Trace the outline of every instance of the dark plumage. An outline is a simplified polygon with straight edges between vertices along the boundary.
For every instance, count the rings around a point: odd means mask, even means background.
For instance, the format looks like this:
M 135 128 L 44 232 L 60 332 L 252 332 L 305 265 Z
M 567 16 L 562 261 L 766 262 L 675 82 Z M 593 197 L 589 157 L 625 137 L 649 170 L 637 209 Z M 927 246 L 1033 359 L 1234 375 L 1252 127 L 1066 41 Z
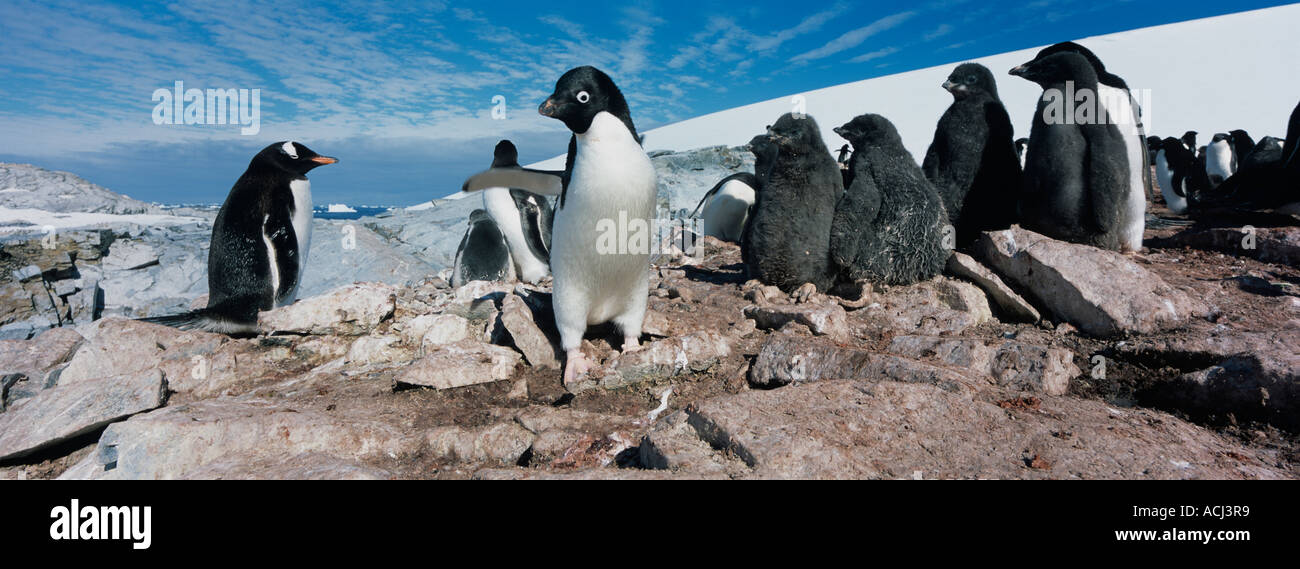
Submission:
M 827 252 L 831 222 L 836 204 L 843 191 L 838 165 L 826 147 L 816 123 L 810 115 L 799 119 L 786 113 L 763 135 L 755 137 L 749 145 L 756 158 L 755 170 L 763 191 L 757 193 L 752 217 L 747 226 L 742 246 L 742 255 L 750 275 L 766 284 L 791 292 L 810 282 L 823 292 L 833 284 L 834 271 L 830 268 Z
M 1021 226 L 1055 238 L 1116 250 L 1131 248 L 1125 232 L 1133 222 L 1127 202 L 1131 188 L 1125 136 L 1105 117 L 1098 116 L 1084 124 L 1072 124 L 1059 116 L 1060 112 L 1074 112 L 1074 102 L 1060 103 L 1068 81 L 1073 81 L 1075 90 L 1091 89 L 1095 93 L 1098 87 L 1097 73 L 1084 55 L 1066 51 L 1052 54 L 1013 69 L 1011 73 L 1036 83 L 1044 88 L 1032 125 L 1021 203 Z
M 928 279 L 941 272 L 951 251 L 943 243 L 947 217 L 942 200 L 905 148 L 894 125 L 882 116 L 870 114 L 857 117 L 834 131 L 854 145 L 854 152 L 850 163 L 855 172 L 854 182 L 838 203 L 831 226 L 830 247 L 832 261 L 845 279 L 856 280 L 867 279 L 873 282 L 894 285 L 905 285 Z M 1006 151 L 1012 151 L 1008 137 Z
M 505 236 L 485 210 L 479 209 L 472 212 L 469 218 L 469 226 L 458 248 L 453 273 L 452 286 L 458 288 L 471 281 L 494 281 L 507 280 L 511 272 L 511 260 Z
M 967 63 L 957 67 L 942 86 L 953 94 L 954 101 L 941 118 L 922 166 L 925 175 L 942 199 L 950 222 L 956 231 L 956 246 L 965 247 L 975 239 L 981 231 L 1004 229 L 1016 222 L 1017 196 L 1021 183 L 1021 167 L 1013 139 L 1013 129 L 1008 115 L 998 96 L 994 75 L 981 64 Z
M 1253 152 L 1256 146 L 1256 142 L 1247 131 L 1241 129 L 1233 130 L 1229 133 L 1236 158 L 1239 164 L 1248 156 Z

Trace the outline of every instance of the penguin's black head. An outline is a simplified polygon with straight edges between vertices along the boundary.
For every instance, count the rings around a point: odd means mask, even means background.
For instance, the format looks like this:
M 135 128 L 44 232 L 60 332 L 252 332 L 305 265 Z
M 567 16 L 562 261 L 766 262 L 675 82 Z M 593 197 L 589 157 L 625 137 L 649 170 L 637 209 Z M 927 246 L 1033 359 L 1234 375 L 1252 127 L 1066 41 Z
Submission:
M 886 144 L 894 144 L 901 145 L 901 138 L 893 124 L 883 116 L 876 114 L 866 114 L 856 117 L 844 125 L 833 129 L 836 133 L 850 142 L 856 148 L 864 148 L 870 146 L 880 146 Z
M 994 99 L 998 98 L 996 82 L 992 73 L 984 66 L 977 63 L 966 63 L 960 65 L 954 70 L 943 84 L 942 87 L 952 93 L 955 99 L 960 100 L 973 94 L 982 92 L 991 95 Z
M 1187 131 L 1181 138 L 1182 142 L 1186 144 L 1189 147 L 1195 147 L 1198 133 L 1197 131 Z
M 256 164 L 264 164 L 302 176 L 318 166 L 333 164 L 339 162 L 336 158 L 321 156 L 300 143 L 289 141 L 283 141 L 269 145 L 255 156 L 250 167 Z
M 1240 129 L 1236 129 L 1238 130 L 1233 130 L 1229 133 L 1234 140 L 1247 140 L 1251 138 L 1247 131 Z
M 1188 165 L 1193 161 L 1195 157 L 1187 147 L 1178 139 L 1171 137 L 1166 137 L 1161 144 L 1161 148 L 1166 152 L 1166 160 L 1171 167 L 1178 168 Z
M 1148 149 L 1152 151 L 1159 150 L 1163 145 L 1162 139 L 1156 136 L 1148 136 L 1147 141 Z
M 476 209 L 470 214 L 468 222 L 471 226 L 481 223 L 489 223 L 495 226 L 495 223 L 487 212 L 482 209 Z
M 583 134 L 588 131 L 596 115 L 602 112 L 608 112 L 623 121 L 633 136 L 639 141 L 639 137 L 631 120 L 628 106 L 621 92 L 609 76 L 595 67 L 583 66 L 568 71 L 557 81 L 554 92 L 539 108 L 539 113 L 545 116 L 561 120 L 574 134 Z
M 1231 136 L 1226 133 L 1216 133 L 1212 139 L 1212 144 L 1217 143 L 1221 141 L 1231 141 Z
M 1072 51 L 1063 51 L 1033 60 L 1010 70 L 1011 75 L 1018 76 L 1036 83 L 1045 88 L 1055 84 L 1072 81 L 1085 85 L 1095 85 L 1097 81 L 1095 71 L 1084 56 Z
M 1074 42 L 1067 41 L 1058 43 L 1043 49 L 1036 55 L 1035 61 L 1059 53 L 1077 53 L 1086 59 L 1101 83 L 1120 88 L 1127 89 L 1126 83 L 1120 78 L 1108 72 L 1100 59 L 1089 49 Z
M 769 134 L 763 134 L 753 137 L 746 148 L 755 155 L 755 176 L 765 184 L 769 177 L 771 170 L 774 166 L 779 153 L 779 147 Z
M 492 167 L 496 168 L 518 166 L 518 151 L 514 144 L 508 140 L 501 140 L 495 147 Z
M 812 117 L 805 114 L 797 116 L 791 113 L 787 113 L 782 116 L 768 130 L 768 137 L 779 147 L 784 150 L 790 150 L 800 153 L 805 153 L 811 150 L 829 153 L 821 136 L 819 127 Z

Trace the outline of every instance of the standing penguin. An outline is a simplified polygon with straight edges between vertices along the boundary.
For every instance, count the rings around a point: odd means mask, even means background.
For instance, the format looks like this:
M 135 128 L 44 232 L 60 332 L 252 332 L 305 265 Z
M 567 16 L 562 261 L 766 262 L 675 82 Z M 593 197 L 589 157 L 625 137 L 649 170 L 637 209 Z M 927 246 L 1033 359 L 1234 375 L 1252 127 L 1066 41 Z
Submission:
M 827 149 L 816 122 L 811 116 L 786 113 L 765 134 L 754 138 L 749 145 L 756 158 L 755 168 L 763 189 L 757 195 L 753 213 L 742 244 L 742 257 L 752 277 L 805 300 L 816 290 L 827 291 L 835 282 L 835 271 L 830 265 L 827 251 L 836 204 L 843 192 L 839 168 Z
M 892 285 L 907 285 L 933 277 L 942 271 L 950 252 L 943 242 L 948 217 L 939 194 L 926 178 L 904 146 L 893 124 L 880 115 L 861 115 L 834 131 L 853 144 L 854 152 L 851 163 L 855 171 L 854 182 L 837 204 L 832 224 L 829 249 L 832 260 L 846 278 Z M 1014 160 L 1009 137 L 998 153 L 998 161 Z M 999 204 L 1015 209 L 1014 202 L 1004 204 L 999 198 Z
M 1045 90 L 1033 119 L 1021 206 L 1022 226 L 1055 238 L 1116 250 L 1135 251 L 1130 227 L 1144 223 L 1144 214 L 1129 207 L 1130 195 L 1134 190 L 1127 155 L 1126 138 L 1107 116 L 1087 116 L 1085 112 L 1106 113 L 1104 108 L 1077 107 L 1062 95 L 1067 89 L 1067 82 L 1073 82 L 1071 92 L 1098 91 L 1097 73 L 1084 55 L 1069 51 L 1052 54 L 1012 69 L 1010 73 L 1039 84 Z
M 483 194 L 484 209 L 505 236 L 514 268 L 519 278 L 525 282 L 536 284 L 549 274 L 549 254 L 553 217 L 553 211 L 549 201 L 544 197 L 521 190 L 495 187 L 486 189 Z M 510 140 L 501 140 L 496 147 L 491 168 L 518 168 L 518 151 Z
M 741 172 L 724 178 L 705 194 L 690 217 L 694 217 L 702 212 L 703 234 L 738 243 L 742 241 L 745 227 L 756 199 L 756 194 L 762 188 L 758 179 L 753 173 Z
M 1234 173 L 1236 169 L 1236 159 L 1230 135 L 1225 133 L 1216 133 L 1211 142 L 1206 148 L 1206 175 L 1209 181 L 1211 189 L 1216 188 Z
M 1234 150 L 1234 154 L 1238 164 L 1238 170 L 1242 161 L 1253 152 L 1256 146 L 1256 142 L 1250 134 L 1245 129 L 1237 129 L 1229 132 Z
M 462 189 L 472 191 L 497 186 L 518 188 L 540 194 L 560 196 L 552 235 L 551 267 L 554 278 L 553 306 L 566 360 L 564 379 L 566 386 L 577 382 L 590 366 L 579 346 L 588 326 L 612 321 L 624 335 L 623 351 L 637 350 L 648 297 L 649 263 L 656 184 L 656 172 L 641 145 L 625 98 L 608 74 L 586 65 L 566 72 L 557 82 L 553 94 L 538 108 L 541 115 L 561 120 L 572 132 L 564 173 L 501 167 L 471 177 Z
M 1156 167 L 1159 185 L 1167 207 L 1172 213 L 1181 214 L 1188 212 L 1190 191 L 1189 193 L 1188 180 L 1189 174 L 1195 163 L 1194 156 L 1187 149 L 1180 140 L 1171 137 L 1164 140 L 1160 149 L 1157 154 Z
M 1197 141 L 1198 131 L 1189 131 L 1185 132 L 1181 138 L 1181 141 L 1186 148 L 1195 153 L 1198 148 Z
M 457 289 L 472 281 L 509 281 L 514 279 L 514 269 L 506 237 L 492 217 L 485 210 L 477 209 L 472 212 L 469 218 L 467 231 L 459 245 L 456 253 L 451 285 Z
M 179 315 L 142 319 L 146 321 L 189 330 L 200 330 L 229 334 L 256 334 L 258 312 L 293 303 L 306 268 L 311 239 L 312 205 L 311 189 L 306 174 L 318 166 L 337 163 L 337 159 L 319 155 L 296 141 L 272 143 L 254 156 L 248 168 L 235 184 L 214 221 L 208 260 L 209 298 L 207 308 Z
M 925 176 L 942 198 L 949 221 L 956 230 L 956 247 L 965 247 L 983 231 L 1005 229 L 1016 221 L 1018 191 L 1021 186 L 1021 168 L 1013 141 L 1013 126 L 998 95 L 994 75 L 984 66 L 974 63 L 965 63 L 957 67 L 943 84 L 943 88 L 952 93 L 955 100 L 941 118 L 922 166 Z M 880 125 L 881 137 L 888 138 Z M 856 141 L 846 136 L 858 149 Z
M 1092 68 L 1097 78 L 1097 85 L 1093 90 L 1095 102 L 1104 110 L 1109 122 L 1123 134 L 1128 162 L 1130 192 L 1125 195 L 1125 203 L 1128 210 L 1124 218 L 1130 221 L 1121 229 L 1126 250 L 1137 251 L 1141 249 L 1145 230 L 1145 212 L 1148 196 L 1154 197 L 1147 150 L 1145 130 L 1142 118 L 1142 110 L 1132 95 L 1126 82 L 1120 77 L 1108 71 L 1099 58 L 1088 48 L 1073 42 L 1062 42 L 1041 50 L 1036 56 L 1035 61 L 1057 53 L 1075 53 L 1084 57 Z

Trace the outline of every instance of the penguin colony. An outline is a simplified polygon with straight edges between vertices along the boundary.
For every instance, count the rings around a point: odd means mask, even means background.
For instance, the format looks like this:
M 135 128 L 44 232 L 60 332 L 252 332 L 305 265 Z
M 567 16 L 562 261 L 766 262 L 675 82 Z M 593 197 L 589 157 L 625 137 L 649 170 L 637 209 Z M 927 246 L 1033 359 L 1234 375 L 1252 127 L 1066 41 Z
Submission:
M 1157 186 L 1168 209 L 1177 215 L 1215 208 L 1277 208 L 1300 201 L 1300 104 L 1291 115 L 1285 140 L 1266 136 L 1257 142 L 1244 129 L 1215 134 L 1208 146 L 1197 147 L 1197 131 L 1166 138 L 1145 135 L 1140 110 L 1126 84 L 1085 47 L 1067 41 L 1045 49 L 1009 73 L 1043 88 L 1028 138 L 1016 138 L 991 70 L 973 62 L 957 66 L 941 86 L 953 96 L 920 166 L 907 151 L 894 125 L 884 116 L 866 113 L 833 130 L 848 143 L 831 153 L 813 116 L 786 113 L 749 142 L 756 169 L 728 176 L 708 190 L 690 217 L 701 217 L 706 235 L 740 243 L 748 275 L 802 300 L 844 284 L 907 285 L 939 275 L 953 249 L 968 248 L 981 232 L 1019 225 L 1059 239 L 1130 253 L 1141 250 L 1148 194 Z M 610 322 L 622 333 L 624 352 L 638 349 L 647 302 L 650 246 L 607 248 L 599 238 L 603 221 L 622 219 L 652 223 L 657 179 L 623 94 L 606 73 L 586 65 L 563 73 L 538 113 L 562 122 L 571 133 L 564 171 L 523 169 L 512 141 L 498 142 L 490 169 L 468 178 L 462 191 L 483 191 L 483 208 L 473 211 L 456 255 L 452 286 L 478 280 L 520 280 L 535 284 L 553 276 L 553 308 L 565 359 L 564 384 L 576 383 L 590 367 L 579 346 L 589 327 Z M 306 174 L 316 167 L 338 162 L 291 141 L 274 143 L 258 153 L 232 189 L 215 221 L 209 253 L 209 307 L 189 313 L 145 319 L 159 324 L 231 334 L 256 334 L 258 312 L 292 303 L 307 266 L 311 234 L 311 196 Z M 1099 103 L 1064 120 L 1053 114 L 1054 95 L 1067 87 L 1097 92 Z

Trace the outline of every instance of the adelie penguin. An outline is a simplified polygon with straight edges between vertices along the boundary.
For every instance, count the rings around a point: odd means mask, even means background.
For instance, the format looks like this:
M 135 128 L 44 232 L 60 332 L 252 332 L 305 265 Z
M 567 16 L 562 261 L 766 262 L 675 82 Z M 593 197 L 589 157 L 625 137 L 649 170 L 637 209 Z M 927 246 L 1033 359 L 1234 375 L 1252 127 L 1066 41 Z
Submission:
M 1235 156 L 1231 135 L 1224 133 L 1216 133 L 1206 148 L 1205 172 L 1210 184 L 1211 189 L 1216 188 L 1235 173 L 1237 160 Z
M 319 155 L 300 143 L 290 141 L 276 143 L 266 147 L 253 158 L 244 174 L 237 180 L 214 221 L 208 260 L 209 301 L 206 308 L 185 314 L 143 319 L 147 321 L 179 328 L 231 334 L 257 334 L 257 313 L 294 302 L 307 265 L 312 229 L 312 198 L 307 173 L 319 166 L 336 163 L 338 159 Z
M 836 206 L 831 228 L 829 247 L 832 260 L 844 279 L 894 285 L 907 285 L 934 277 L 941 272 L 951 252 L 950 244 L 944 243 L 948 217 L 941 198 L 906 149 L 894 125 L 882 116 L 870 114 L 859 116 L 834 131 L 852 143 L 854 150 L 851 164 L 855 171 L 854 181 Z M 1013 160 L 1009 134 L 998 160 Z
M 457 249 L 454 265 L 451 286 L 458 288 L 472 281 L 510 281 L 515 279 L 514 268 L 506 237 L 492 217 L 483 208 L 472 211 L 468 222 L 469 226 Z
M 551 204 L 545 197 L 522 190 L 494 186 L 483 191 L 484 209 L 505 237 L 515 274 L 524 282 L 535 284 L 544 279 L 550 272 L 550 254 L 553 211 Z M 517 148 L 510 140 L 502 140 L 496 146 L 491 168 L 519 168 Z
M 564 173 L 512 168 L 496 168 L 471 177 L 462 189 L 472 191 L 493 187 L 519 188 L 540 194 L 559 196 L 552 239 L 553 306 L 566 360 L 563 380 L 567 386 L 576 383 L 591 366 L 579 348 L 587 327 L 611 321 L 623 332 L 623 351 L 637 350 L 647 303 L 651 237 L 657 176 L 631 118 L 626 99 L 610 77 L 594 67 L 584 66 L 567 71 L 557 82 L 553 94 L 539 107 L 540 114 L 562 121 L 572 133 Z
M 1131 207 L 1132 193 L 1138 191 L 1130 174 L 1126 137 L 1109 119 L 1104 108 L 1075 107 L 1072 101 L 1061 103 L 1069 81 L 1075 93 L 1090 88 L 1096 94 L 1098 86 L 1097 74 L 1087 58 L 1077 52 L 1065 51 L 1046 56 L 1012 69 L 1010 73 L 1039 84 L 1045 90 L 1033 119 L 1020 212 L 1023 227 L 1058 239 L 1128 252 L 1137 251 L 1142 243 L 1133 241 L 1134 227 L 1144 227 L 1144 211 Z M 1073 120 L 1066 120 L 1060 113 L 1076 113 Z
M 754 173 L 742 172 L 727 177 L 719 182 L 705 194 L 690 217 L 701 216 L 704 234 L 727 241 L 739 243 L 743 240 L 744 231 L 761 185 Z
M 1128 178 L 1131 189 L 1125 196 L 1125 204 L 1129 210 L 1125 217 L 1131 222 L 1123 227 L 1123 249 L 1137 251 L 1141 249 L 1145 230 L 1145 213 L 1148 196 L 1154 198 L 1142 111 L 1124 79 L 1107 70 L 1101 60 L 1088 48 L 1073 42 L 1062 42 L 1039 51 L 1034 61 L 1059 53 L 1075 53 L 1085 58 L 1097 77 L 1097 85 L 1093 90 L 1098 107 L 1104 109 L 1110 123 L 1123 135 L 1128 165 Z
M 1297 140 L 1300 136 L 1300 104 L 1298 104 L 1290 117 L 1286 138 L 1279 152 L 1277 139 L 1266 137 L 1257 144 L 1255 150 L 1245 159 L 1238 172 L 1218 187 L 1212 199 L 1206 200 L 1205 208 L 1229 208 L 1243 210 L 1272 210 L 1278 213 L 1295 215 L 1300 213 L 1300 157 L 1297 152 Z
M 830 264 L 828 254 L 831 224 L 836 204 L 843 192 L 840 170 L 834 158 L 828 151 L 816 122 L 811 116 L 786 113 L 766 133 L 751 140 L 749 147 L 756 157 L 755 168 L 761 185 L 742 245 L 742 256 L 751 277 L 805 300 L 818 290 L 825 292 L 835 284 L 836 271 Z
M 963 249 L 983 231 L 1005 229 L 1016 221 L 1018 191 L 1021 185 L 1021 166 L 1015 149 L 1011 121 L 998 95 L 995 78 L 988 69 L 976 63 L 965 63 L 957 67 L 941 86 L 954 96 L 954 101 L 941 118 L 922 165 L 925 176 L 942 198 L 950 223 L 955 229 L 956 246 Z M 857 150 L 857 140 L 849 139 Z
M 1171 137 L 1163 140 L 1156 156 L 1156 169 L 1159 186 L 1167 207 L 1172 213 L 1181 214 L 1188 212 L 1191 196 L 1193 195 L 1190 174 L 1196 163 L 1195 157 L 1180 140 Z

